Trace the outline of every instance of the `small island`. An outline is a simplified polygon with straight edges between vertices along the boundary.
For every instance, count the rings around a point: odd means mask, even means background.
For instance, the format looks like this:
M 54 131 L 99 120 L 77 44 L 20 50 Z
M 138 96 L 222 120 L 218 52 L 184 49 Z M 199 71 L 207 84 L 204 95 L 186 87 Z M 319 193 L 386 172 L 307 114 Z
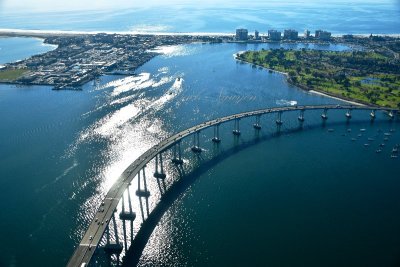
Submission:
M 364 104 L 395 108 L 400 107 L 400 62 L 399 58 L 400 46 L 400 41 L 396 38 L 382 38 L 378 40 L 373 37 L 368 38 L 360 38 L 357 43 L 363 46 L 359 49 L 353 49 L 349 51 L 328 51 L 301 49 L 302 50 L 292 50 L 278 49 L 272 50 L 250 51 L 237 54 L 237 59 L 250 63 L 256 66 L 261 66 L 272 71 L 284 72 L 288 78 L 288 82 L 305 90 L 314 90 L 331 96 Z M 379 49 L 376 48 L 379 43 Z

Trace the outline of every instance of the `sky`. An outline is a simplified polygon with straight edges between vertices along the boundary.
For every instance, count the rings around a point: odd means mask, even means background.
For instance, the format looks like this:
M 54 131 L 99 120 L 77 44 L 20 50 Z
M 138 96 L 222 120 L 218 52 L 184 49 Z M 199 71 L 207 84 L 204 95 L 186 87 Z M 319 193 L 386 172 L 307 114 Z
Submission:
M 6 12 L 30 11 L 34 12 L 45 11 L 91 10 L 114 9 L 141 7 L 152 7 L 170 5 L 191 5 L 196 7 L 207 6 L 218 6 L 243 5 L 243 7 L 260 4 L 266 5 L 278 5 L 283 2 L 280 0 L 255 0 L 251 1 L 239 0 L 176 0 L 148 0 L 144 1 L 140 0 L 71 0 L 64 1 L 46 0 L 0 0 L 0 7 L 1 11 Z M 332 1 L 326 1 L 325 4 L 344 3 L 365 3 L 367 2 L 376 3 L 376 1 L 370 0 L 334 0 Z M 288 0 L 283 1 L 286 5 L 291 3 L 296 4 L 321 4 L 321 1 L 315 0 Z M 379 0 L 380 4 L 384 3 L 399 4 L 400 0 Z

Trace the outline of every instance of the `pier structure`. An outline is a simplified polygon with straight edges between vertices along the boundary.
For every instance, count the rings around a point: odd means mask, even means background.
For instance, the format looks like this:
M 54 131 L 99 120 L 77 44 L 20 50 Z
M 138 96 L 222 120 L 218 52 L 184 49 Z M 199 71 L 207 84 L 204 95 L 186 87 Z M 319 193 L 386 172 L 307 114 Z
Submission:
M 239 136 L 241 134 L 240 129 L 239 122 L 240 124 L 240 118 L 238 118 L 234 120 L 234 127 L 233 134 L 237 136 Z
M 221 141 L 219 131 L 220 124 L 216 124 L 215 126 L 214 124 L 214 137 L 212 139 L 213 142 L 216 143 L 220 143 Z
M 304 114 L 305 110 L 306 109 L 300 109 L 300 113 L 299 114 L 298 119 L 300 122 L 304 122 L 305 120 Z
M 253 124 L 253 127 L 257 130 L 261 130 L 262 126 L 261 128 L 261 122 L 260 124 L 261 119 L 261 115 L 256 115 L 255 118 L 255 124 Z
M 115 262 L 118 267 L 120 263 L 120 255 L 129 249 L 128 238 L 131 243 L 135 241 L 133 222 L 137 219 L 133 206 L 134 201 L 131 197 L 130 190 L 132 181 L 137 178 L 137 187 L 136 194 L 142 219 L 142 224 L 146 222 L 149 217 L 149 198 L 151 194 L 148 188 L 146 177 L 146 165 L 153 163 L 155 167 L 153 176 L 159 181 L 174 180 L 165 172 L 164 165 L 166 159 L 180 170 L 195 159 L 184 159 L 182 153 L 182 144 L 189 144 L 186 150 L 198 156 L 203 150 L 200 144 L 200 133 L 205 132 L 203 137 L 208 139 L 217 146 L 222 142 L 219 131 L 221 126 L 233 120 L 234 126 L 233 135 L 237 137 L 240 133 L 239 121 L 245 118 L 253 118 L 253 129 L 258 133 L 261 129 L 261 116 L 268 114 L 276 114 L 275 124 L 279 130 L 282 123 L 282 114 L 290 112 L 299 112 L 298 121 L 303 122 L 305 111 L 322 111 L 323 124 L 327 119 L 327 112 L 335 110 L 347 111 L 346 115 L 352 111 L 358 110 L 370 112 L 371 119 L 376 118 L 376 112 L 383 112 L 391 121 L 398 116 L 399 110 L 395 109 L 364 106 L 314 105 L 297 106 L 269 108 L 235 114 L 202 123 L 173 135 L 149 149 L 126 168 L 109 190 L 100 205 L 74 253 L 68 263 L 67 267 L 98 266 L 92 260 L 100 249 L 109 259 L 109 263 Z M 119 217 L 122 227 L 118 230 L 115 213 L 120 210 Z M 207 137 L 207 128 L 213 128 L 213 136 Z M 126 224 L 130 224 L 130 236 L 127 236 Z M 143 198 L 146 205 L 146 213 L 143 204 Z M 189 140 L 193 136 L 193 143 Z

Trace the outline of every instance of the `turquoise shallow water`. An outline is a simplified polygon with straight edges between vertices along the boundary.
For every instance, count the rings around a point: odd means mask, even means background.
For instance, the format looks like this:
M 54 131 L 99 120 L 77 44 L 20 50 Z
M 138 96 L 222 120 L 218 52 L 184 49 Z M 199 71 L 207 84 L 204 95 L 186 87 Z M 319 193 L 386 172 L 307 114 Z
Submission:
M 8 241 L 1 244 L 0 266 L 64 266 L 105 193 L 125 167 L 147 149 L 169 135 L 206 120 L 242 111 L 271 106 L 340 103 L 336 100 L 305 93 L 287 84 L 283 76 L 236 62 L 233 58 L 234 53 L 244 50 L 278 47 L 274 45 L 219 44 L 215 45 L 195 44 L 162 48 L 163 55 L 155 58 L 137 70 L 137 77 L 105 76 L 84 86 L 80 92 L 53 91 L 48 87 L 27 87 L 0 85 L 0 185 L 3 191 L 0 197 L 1 239 Z M 140 261 L 142 266 L 153 263 L 180 266 L 189 265 L 258 265 L 263 251 L 271 251 L 262 259 L 274 266 L 280 254 L 276 251 L 290 243 L 287 249 L 291 254 L 283 264 L 290 265 L 291 259 L 300 257 L 297 250 L 303 247 L 301 262 L 317 265 L 321 261 L 307 262 L 308 256 L 325 240 L 329 240 L 329 248 L 336 249 L 356 231 L 352 240 L 338 259 L 344 259 L 353 253 L 360 256 L 362 235 L 345 223 L 360 225 L 361 219 L 365 219 L 363 231 L 371 233 L 367 242 L 385 244 L 386 250 L 395 253 L 398 246 L 389 236 L 399 237 L 393 226 L 399 223 L 398 203 L 392 194 L 399 184 L 392 178 L 399 169 L 398 160 L 390 160 L 388 151 L 398 140 L 398 123 L 387 124 L 387 118 L 380 115 L 381 124 L 370 128 L 368 119 L 365 125 L 344 126 L 343 122 L 344 114 L 332 114 L 326 129 L 320 128 L 320 113 L 308 113 L 305 127 L 317 122 L 317 128 L 266 140 L 218 163 L 206 173 L 202 174 L 165 215 L 150 240 Z M 366 151 L 362 145 L 365 140 L 352 143 L 349 136 L 340 136 L 350 126 L 356 134 L 360 128 L 366 128 L 371 135 L 377 134 L 377 127 L 386 131 L 393 127 L 397 129 L 384 153 L 376 155 L 374 151 L 378 141 Z M 243 134 L 237 143 L 232 139 L 230 124 L 224 128 L 221 148 L 226 150 L 253 138 L 252 121 L 243 121 L 241 125 Z M 376 251 L 377 256 L 360 260 L 360 264 L 381 259 L 385 266 L 396 259 L 381 249 Z M 283 132 L 297 127 L 296 113 L 284 118 Z M 273 116 L 263 118 L 264 136 L 274 132 Z M 340 237 L 335 240 L 329 229 L 333 226 L 327 218 L 333 217 L 340 222 L 335 231 Z M 204 154 L 207 159 L 213 151 L 205 132 L 201 140 L 208 149 Z M 323 223 L 312 239 L 305 233 L 311 234 L 310 227 L 316 227 L 315 220 Z M 342 50 L 347 47 L 339 46 L 310 46 L 308 48 Z M 356 114 L 353 122 L 367 118 L 368 114 Z M 365 213 L 366 206 L 379 218 L 389 218 L 376 221 L 376 217 Z M 153 193 L 157 191 L 157 185 L 151 180 L 149 186 Z M 302 48 L 303 45 L 282 45 L 287 48 Z M 234 247 L 244 252 L 232 256 Z M 328 127 L 336 128 L 334 133 L 327 134 Z M 328 249 L 321 250 L 318 255 L 326 256 Z M 356 210 L 361 200 L 364 206 L 362 210 Z M 187 159 L 192 156 L 187 149 L 184 154 Z M 150 207 L 154 207 L 155 200 L 151 199 Z M 358 188 L 361 180 L 367 183 Z M 318 199 L 321 205 L 312 205 Z M 178 83 L 176 77 L 181 77 L 182 82 Z M 342 194 L 346 199 L 340 200 Z

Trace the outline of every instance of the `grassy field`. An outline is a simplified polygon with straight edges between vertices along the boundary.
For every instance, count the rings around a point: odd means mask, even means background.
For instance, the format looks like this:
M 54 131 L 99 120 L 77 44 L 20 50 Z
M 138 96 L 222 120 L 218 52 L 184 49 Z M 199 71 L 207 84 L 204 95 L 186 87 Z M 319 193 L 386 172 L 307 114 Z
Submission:
M 374 105 L 397 108 L 400 107 L 400 60 L 374 52 L 356 51 L 337 52 L 333 51 L 301 50 L 288 50 L 278 49 L 276 50 L 248 51 L 237 56 L 238 58 L 247 62 L 277 71 L 288 73 L 289 82 L 302 88 L 308 90 L 315 90 L 346 99 Z
M 13 70 L 9 69 L 10 70 L 0 70 L 0 82 L 3 81 L 8 82 L 13 81 L 17 79 L 23 75 L 23 74 L 27 72 L 27 70 L 23 69 L 17 69 Z

